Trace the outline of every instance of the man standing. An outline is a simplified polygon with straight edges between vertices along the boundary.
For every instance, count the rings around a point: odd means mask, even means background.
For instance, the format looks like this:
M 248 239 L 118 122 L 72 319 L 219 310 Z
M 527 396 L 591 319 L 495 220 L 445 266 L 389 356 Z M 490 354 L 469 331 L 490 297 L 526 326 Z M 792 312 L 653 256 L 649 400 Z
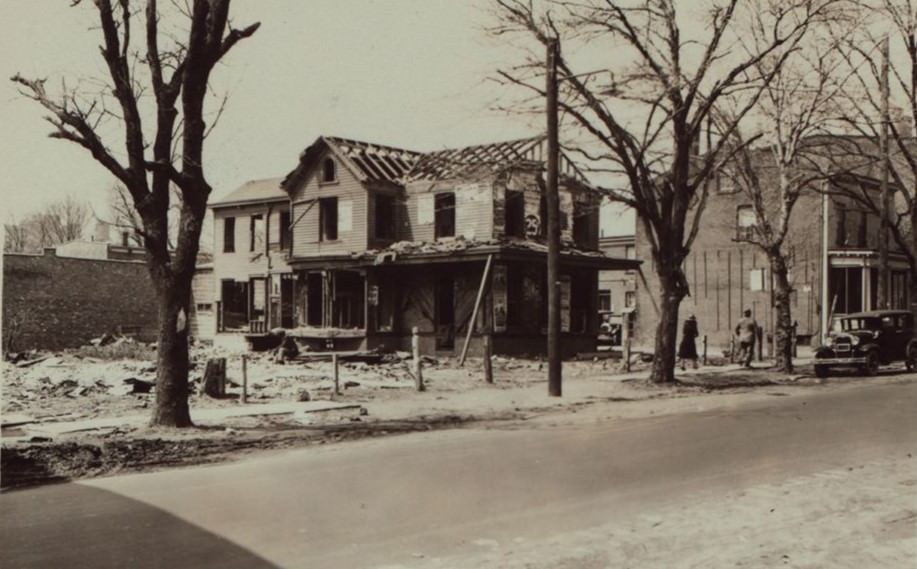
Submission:
M 744 310 L 744 317 L 740 319 L 735 329 L 735 333 L 738 338 L 740 348 L 739 352 L 741 360 L 745 368 L 750 368 L 752 359 L 757 327 L 756 321 L 752 318 L 750 309 Z

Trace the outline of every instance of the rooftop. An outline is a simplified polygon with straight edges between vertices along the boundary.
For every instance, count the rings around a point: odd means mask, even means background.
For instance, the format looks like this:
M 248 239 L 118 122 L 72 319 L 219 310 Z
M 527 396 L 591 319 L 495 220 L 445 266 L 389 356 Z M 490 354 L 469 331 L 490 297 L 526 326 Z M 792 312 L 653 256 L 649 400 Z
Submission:
M 268 178 L 270 179 L 252 180 L 245 183 L 225 196 L 210 203 L 210 207 L 222 207 L 252 203 L 258 203 L 276 201 L 285 201 L 289 199 L 288 195 L 284 192 L 280 185 L 284 178 Z

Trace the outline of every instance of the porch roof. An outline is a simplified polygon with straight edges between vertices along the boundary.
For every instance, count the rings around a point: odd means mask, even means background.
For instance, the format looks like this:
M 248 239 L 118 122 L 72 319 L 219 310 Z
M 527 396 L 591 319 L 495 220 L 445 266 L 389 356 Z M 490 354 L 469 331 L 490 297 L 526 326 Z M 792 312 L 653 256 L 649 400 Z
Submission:
M 393 250 L 367 251 L 359 254 L 315 257 L 292 257 L 288 262 L 293 269 L 334 269 L 363 268 L 377 266 L 402 266 L 426 264 L 473 263 L 485 261 L 492 254 L 495 261 L 535 262 L 542 263 L 546 262 L 546 248 L 517 247 L 496 244 L 498 245 L 481 245 L 458 250 L 419 250 L 401 251 Z M 609 257 L 597 252 L 583 252 L 569 249 L 560 253 L 561 264 L 570 267 L 591 268 L 597 270 L 637 270 L 643 262 L 637 260 Z

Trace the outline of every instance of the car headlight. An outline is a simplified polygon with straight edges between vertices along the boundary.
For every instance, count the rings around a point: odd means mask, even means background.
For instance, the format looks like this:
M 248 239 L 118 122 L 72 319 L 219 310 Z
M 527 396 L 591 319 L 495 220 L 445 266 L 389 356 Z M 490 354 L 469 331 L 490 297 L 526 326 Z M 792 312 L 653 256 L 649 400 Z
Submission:
M 860 336 L 856 335 L 852 335 L 851 338 L 851 345 L 854 346 L 860 345 L 859 344 L 861 340 Z

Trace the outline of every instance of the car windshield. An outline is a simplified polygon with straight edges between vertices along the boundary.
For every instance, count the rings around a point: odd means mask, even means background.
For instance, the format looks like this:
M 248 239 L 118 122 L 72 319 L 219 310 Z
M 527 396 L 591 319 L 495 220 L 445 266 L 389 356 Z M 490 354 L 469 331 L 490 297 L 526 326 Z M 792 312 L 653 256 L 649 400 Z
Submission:
M 848 332 L 862 330 L 879 330 L 881 327 L 881 323 L 879 318 L 871 317 L 853 317 L 849 318 L 843 318 L 835 321 L 833 328 L 835 332 Z

